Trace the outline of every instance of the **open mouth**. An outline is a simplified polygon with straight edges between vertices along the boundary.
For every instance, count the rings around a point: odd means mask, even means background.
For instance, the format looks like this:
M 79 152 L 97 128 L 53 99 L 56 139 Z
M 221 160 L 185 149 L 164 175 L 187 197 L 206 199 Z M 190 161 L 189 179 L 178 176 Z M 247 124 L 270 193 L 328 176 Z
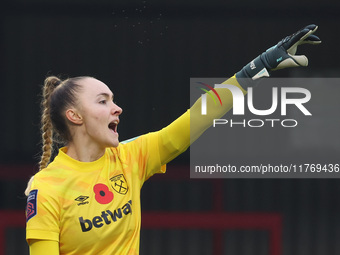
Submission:
M 108 128 L 114 132 L 114 133 L 118 133 L 117 132 L 118 121 L 113 121 L 115 122 L 111 122 L 108 126 Z

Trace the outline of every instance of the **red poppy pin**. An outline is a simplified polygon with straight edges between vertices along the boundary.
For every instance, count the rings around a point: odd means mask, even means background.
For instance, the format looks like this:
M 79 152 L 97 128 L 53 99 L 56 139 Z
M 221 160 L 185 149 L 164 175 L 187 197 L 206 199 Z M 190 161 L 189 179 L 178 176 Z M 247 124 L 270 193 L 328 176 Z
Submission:
M 106 204 L 110 203 L 113 199 L 113 192 L 110 191 L 108 187 L 104 184 L 98 183 L 100 184 L 96 184 L 93 189 L 95 193 L 95 198 L 98 203 L 102 204 Z

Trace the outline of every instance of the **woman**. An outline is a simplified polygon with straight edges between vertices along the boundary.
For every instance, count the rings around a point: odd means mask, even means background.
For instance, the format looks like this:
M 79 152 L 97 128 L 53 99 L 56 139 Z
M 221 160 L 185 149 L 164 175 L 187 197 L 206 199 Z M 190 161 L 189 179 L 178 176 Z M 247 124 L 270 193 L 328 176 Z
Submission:
M 40 171 L 31 179 L 25 192 L 28 196 L 26 209 L 27 223 L 27 238 L 31 255 L 50 254 L 139 254 L 140 227 L 141 223 L 140 190 L 144 182 L 155 173 L 165 173 L 165 164 L 187 149 L 190 144 L 194 140 L 211 125 L 213 119 L 224 115 L 232 107 L 232 96 L 228 89 L 217 89 L 223 103 L 223 107 L 214 104 L 208 97 L 207 103 L 208 115 L 201 115 L 201 104 L 200 99 L 184 114 L 164 129 L 132 139 L 125 143 L 118 143 L 118 126 L 122 109 L 113 102 L 113 93 L 103 82 L 91 77 L 79 77 L 61 80 L 54 76 L 46 78 L 43 89 L 43 106 L 42 123 L 43 153 L 40 164 Z M 311 34 L 318 28 L 314 25 L 310 25 L 282 41 L 275 47 L 262 54 L 225 83 L 237 86 L 245 93 L 243 88 L 252 83 L 252 80 L 262 76 L 268 76 L 268 71 L 275 69 L 296 66 L 307 65 L 306 58 L 289 51 L 303 43 L 317 43 L 321 41 Z M 63 142 L 67 145 L 60 149 L 55 159 L 49 164 L 54 140 Z M 254 78 L 249 82 L 244 82 L 241 78 Z M 243 81 L 241 87 L 238 81 Z

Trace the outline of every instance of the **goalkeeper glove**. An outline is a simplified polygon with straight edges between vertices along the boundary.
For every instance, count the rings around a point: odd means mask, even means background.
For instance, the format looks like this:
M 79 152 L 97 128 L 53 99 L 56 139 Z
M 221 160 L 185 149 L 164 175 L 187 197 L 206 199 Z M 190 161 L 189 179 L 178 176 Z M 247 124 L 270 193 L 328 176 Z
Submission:
M 298 46 L 302 44 L 318 44 L 322 41 L 315 35 L 312 34 L 317 30 L 318 26 L 313 24 L 307 26 L 302 29 L 291 35 L 286 37 L 280 41 L 274 46 L 270 48 L 241 69 L 236 75 L 237 78 L 250 78 L 253 80 L 263 77 L 270 77 L 269 72 L 276 70 L 290 67 L 307 66 L 308 64 L 308 60 L 306 56 L 302 55 L 295 55 Z

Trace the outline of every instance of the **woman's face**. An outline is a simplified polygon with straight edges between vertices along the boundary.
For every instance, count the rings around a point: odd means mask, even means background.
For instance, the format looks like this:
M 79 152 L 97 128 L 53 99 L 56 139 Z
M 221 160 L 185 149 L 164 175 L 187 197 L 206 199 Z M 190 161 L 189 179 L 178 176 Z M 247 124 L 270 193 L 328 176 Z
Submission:
M 82 120 L 81 124 L 82 128 L 80 130 L 84 137 L 85 141 L 99 147 L 117 147 L 119 143 L 118 137 L 117 126 L 119 122 L 119 116 L 122 112 L 122 109 L 113 102 L 113 94 L 106 84 L 94 78 L 85 78 L 80 82 L 81 88 L 78 95 L 78 102 L 77 109 L 79 112 Z

